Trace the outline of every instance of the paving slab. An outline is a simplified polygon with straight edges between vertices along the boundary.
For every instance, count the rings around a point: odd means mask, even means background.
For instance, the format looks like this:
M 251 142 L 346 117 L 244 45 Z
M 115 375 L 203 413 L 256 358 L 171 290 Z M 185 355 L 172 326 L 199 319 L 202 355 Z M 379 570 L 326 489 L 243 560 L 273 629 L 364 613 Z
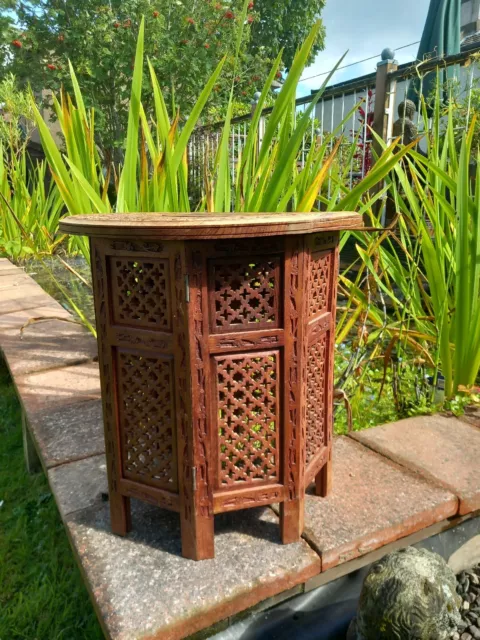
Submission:
M 22 270 L 15 267 L 11 269 L 0 270 L 0 295 L 3 290 L 14 287 L 22 285 L 32 282 L 32 278 Z
M 101 454 L 59 466 L 48 470 L 48 479 L 59 509 L 62 519 L 77 511 L 85 509 L 104 502 L 102 495 L 108 494 L 108 486 L 106 472 L 106 462 L 105 455 Z
M 352 437 L 363 444 L 448 489 L 460 498 L 459 514 L 463 516 L 480 508 L 480 476 L 479 472 L 480 450 L 480 429 L 455 418 L 436 415 L 411 418 L 353 434 Z
M 458 501 L 454 494 L 397 465 L 349 438 L 339 437 L 334 440 L 333 465 L 333 490 L 328 498 L 320 498 L 312 494 L 312 488 L 308 491 L 305 504 L 305 525 L 304 536 L 322 557 L 322 572 L 368 553 L 387 544 L 455 515 L 458 507 Z
M 22 271 L 22 269 L 18 267 L 11 262 L 6 258 L 0 258 L 0 276 L 4 273 L 20 271 Z
M 174 640 L 186 637 L 304 582 L 321 570 L 319 556 L 303 541 L 289 545 L 281 545 L 277 516 L 268 508 L 253 509 L 219 516 L 215 518 L 215 559 L 198 562 L 181 558 L 179 515 L 132 500 L 133 531 L 125 538 L 114 536 L 110 531 L 108 503 L 67 516 L 66 525 L 88 586 L 94 597 L 107 637 L 117 640 L 155 639 Z
M 42 307 L 51 305 L 53 299 L 43 289 L 32 280 L 18 286 L 7 288 L 0 292 L 0 314 L 12 313 L 26 309 L 32 309 L 36 307 Z
M 15 266 L 9 259 L 5 257 L 1 257 L 0 260 L 0 270 L 14 266 Z
M 30 412 L 28 422 L 30 430 L 39 451 L 41 451 L 44 467 L 48 469 L 60 465 L 103 453 L 105 449 L 103 427 L 102 404 L 100 400 L 87 400 L 82 402 L 81 407 L 76 404 L 51 408 L 35 413 Z
M 13 312 L 0 315 L 0 347 L 1 345 L 1 333 L 14 329 L 20 330 L 26 323 L 35 319 L 53 319 L 58 318 L 71 319 L 72 315 L 58 303 L 50 297 L 48 305 L 40 307 L 13 311 Z
M 87 400 L 100 399 L 101 395 L 98 364 L 95 362 L 65 367 L 43 372 L 16 377 L 14 381 L 20 399 L 29 421 L 38 413 L 46 411 L 56 411 L 63 407 L 77 403 L 82 403 Z M 79 411 L 79 420 L 81 417 L 81 411 Z
M 0 336 L 0 345 L 5 355 L 12 376 L 16 376 L 88 361 L 97 357 L 97 343 L 94 337 L 82 326 L 69 321 L 57 320 L 51 320 L 32 323 L 24 329 L 22 333 L 17 328 L 5 331 Z

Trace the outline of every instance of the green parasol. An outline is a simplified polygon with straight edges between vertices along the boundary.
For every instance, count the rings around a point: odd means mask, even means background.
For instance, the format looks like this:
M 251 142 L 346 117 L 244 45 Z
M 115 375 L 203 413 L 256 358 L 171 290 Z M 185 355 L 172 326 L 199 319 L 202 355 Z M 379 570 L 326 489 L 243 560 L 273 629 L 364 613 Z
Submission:
M 461 7 L 461 0 L 431 0 L 427 17 L 417 57 L 418 62 L 429 58 L 442 57 L 460 53 Z M 427 100 L 434 92 L 437 79 L 437 71 L 427 74 L 423 79 L 422 83 L 418 78 L 409 86 L 408 98 L 418 106 L 420 90 Z M 441 71 L 440 83 L 454 76 L 454 67 L 450 67 L 447 71 Z

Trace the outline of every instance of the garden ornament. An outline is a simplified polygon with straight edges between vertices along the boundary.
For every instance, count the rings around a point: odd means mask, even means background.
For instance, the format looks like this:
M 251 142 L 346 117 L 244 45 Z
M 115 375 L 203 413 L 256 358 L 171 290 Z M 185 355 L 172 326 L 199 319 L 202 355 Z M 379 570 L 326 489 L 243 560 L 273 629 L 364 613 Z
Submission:
M 346 640 L 447 640 L 461 622 L 459 607 L 461 600 L 456 591 L 456 577 L 441 556 L 426 550 L 409 547 L 390 554 L 373 564 L 364 582 L 356 617 L 352 622 Z
M 402 143 L 406 145 L 414 141 L 418 138 L 418 129 L 413 120 L 416 109 L 414 102 L 410 100 L 406 100 L 401 102 L 398 108 L 399 119 L 393 124 L 393 138 L 400 138 Z

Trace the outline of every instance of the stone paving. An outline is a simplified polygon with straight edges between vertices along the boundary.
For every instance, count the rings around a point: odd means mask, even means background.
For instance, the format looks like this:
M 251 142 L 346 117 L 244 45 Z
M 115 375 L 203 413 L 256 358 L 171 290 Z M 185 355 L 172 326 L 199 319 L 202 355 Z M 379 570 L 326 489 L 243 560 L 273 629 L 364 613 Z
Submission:
M 142 638 L 180 639 L 213 625 L 227 626 L 231 617 L 253 607 L 259 608 L 303 591 L 305 583 L 336 567 L 347 567 L 350 559 L 367 558 L 375 550 L 437 524 L 447 527 L 452 518 L 480 509 L 480 479 L 477 468 L 480 451 L 480 412 L 471 410 L 462 418 L 435 416 L 406 420 L 336 439 L 334 449 L 334 481 L 332 494 L 323 500 L 309 492 L 306 499 L 304 540 L 292 545 L 280 545 L 278 518 L 273 509 L 263 507 L 216 517 L 215 559 L 198 563 L 181 558 L 178 515 L 133 501 L 133 532 L 125 539 L 110 534 L 99 380 L 94 338 L 75 325 L 51 319 L 70 315 L 18 268 L 0 258 L 0 348 L 11 371 L 24 412 L 29 431 L 39 455 L 107 638 L 122 640 Z M 19 329 L 31 319 L 42 317 L 51 320 L 27 327 L 22 341 Z

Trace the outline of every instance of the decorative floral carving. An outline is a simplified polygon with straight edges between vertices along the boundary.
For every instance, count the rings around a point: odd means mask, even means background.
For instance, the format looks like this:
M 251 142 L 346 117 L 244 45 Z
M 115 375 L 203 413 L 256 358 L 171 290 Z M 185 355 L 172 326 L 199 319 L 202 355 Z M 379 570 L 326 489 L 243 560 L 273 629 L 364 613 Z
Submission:
M 164 249 L 164 245 L 159 243 L 136 242 L 116 240 L 111 243 L 111 248 L 116 251 L 128 252 L 147 253 L 161 253 Z

